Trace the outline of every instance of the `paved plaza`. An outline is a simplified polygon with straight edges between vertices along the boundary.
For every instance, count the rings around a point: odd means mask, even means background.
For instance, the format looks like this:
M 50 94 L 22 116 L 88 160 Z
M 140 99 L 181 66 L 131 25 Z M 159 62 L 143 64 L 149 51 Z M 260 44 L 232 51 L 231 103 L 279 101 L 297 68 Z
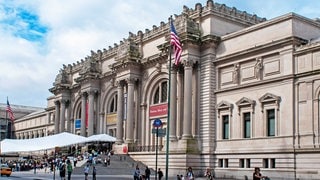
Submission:
M 109 179 L 124 180 L 133 179 L 133 174 L 135 166 L 138 164 L 142 173 L 144 172 L 145 166 L 141 163 L 133 161 L 129 156 L 121 156 L 115 155 L 111 157 L 111 161 L 109 166 L 106 166 L 103 162 L 96 164 L 97 173 L 96 180 L 102 180 Z M 13 172 L 11 177 L 7 177 L 3 176 L 0 179 L 19 179 L 46 180 L 53 179 L 60 180 L 59 171 L 53 173 L 48 171 L 50 169 L 44 170 L 46 169 L 37 169 L 35 174 L 33 170 L 26 171 Z M 83 180 L 84 176 L 83 169 L 86 164 L 85 160 L 77 163 L 77 165 L 74 169 L 71 180 Z M 92 170 L 89 175 L 89 180 L 93 179 L 92 178 Z M 155 179 L 154 175 L 154 171 L 151 171 L 152 174 L 151 179 Z M 170 180 L 176 180 L 176 177 L 169 177 Z M 197 180 L 203 180 L 206 178 L 198 177 Z M 101 159 L 103 160 L 105 156 L 102 154 Z

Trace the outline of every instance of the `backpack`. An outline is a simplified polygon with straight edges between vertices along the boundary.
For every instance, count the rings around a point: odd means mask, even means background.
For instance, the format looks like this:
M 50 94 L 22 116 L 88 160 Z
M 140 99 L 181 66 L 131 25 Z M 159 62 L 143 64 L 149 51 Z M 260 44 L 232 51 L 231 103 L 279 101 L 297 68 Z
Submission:
M 64 168 L 64 164 L 62 163 L 59 168 L 60 171 L 62 171 L 66 168 Z

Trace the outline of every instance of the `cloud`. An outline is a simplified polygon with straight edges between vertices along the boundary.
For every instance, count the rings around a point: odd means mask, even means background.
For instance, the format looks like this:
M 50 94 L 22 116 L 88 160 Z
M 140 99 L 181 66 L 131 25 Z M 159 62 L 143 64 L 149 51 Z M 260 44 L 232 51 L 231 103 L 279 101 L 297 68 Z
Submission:
M 46 98 L 51 95 L 48 89 L 51 88 L 56 76 L 61 68 L 63 64 L 71 64 L 84 58 L 89 55 L 91 50 L 96 51 L 120 42 L 123 38 L 127 38 L 130 32 L 136 34 L 139 30 L 152 29 L 153 25 L 159 26 L 161 21 L 167 22 L 170 15 L 182 13 L 183 4 L 194 10 L 195 4 L 200 1 L 190 0 L 174 0 L 176 1 L 165 0 L 161 1 L 157 0 L 119 0 L 115 1 L 95 0 L 70 0 L 66 1 L 56 0 L 31 0 L 27 1 L 17 0 L 0 0 L 0 67 L 4 67 L 0 72 L 0 82 L 2 86 L 0 93 L 0 101 L 5 102 L 8 95 L 11 103 L 16 104 L 46 107 Z M 293 3 L 287 0 L 280 1 L 276 0 L 263 1 L 263 9 L 260 1 L 244 0 L 239 1 L 231 0 L 222 0 L 220 1 L 214 1 L 253 14 L 254 13 L 261 17 L 272 18 L 293 11 L 312 18 L 320 16 L 318 10 L 320 5 L 309 0 L 303 1 L 298 0 Z M 205 7 L 207 0 L 202 0 L 201 4 Z

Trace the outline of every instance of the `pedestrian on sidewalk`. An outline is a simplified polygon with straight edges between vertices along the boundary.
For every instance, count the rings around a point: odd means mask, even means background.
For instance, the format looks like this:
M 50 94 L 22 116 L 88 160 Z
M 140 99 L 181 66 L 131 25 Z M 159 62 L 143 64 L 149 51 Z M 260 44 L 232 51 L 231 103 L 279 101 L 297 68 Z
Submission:
M 92 171 L 93 180 L 96 180 L 96 168 L 97 167 L 93 166 L 93 173 Z
M 147 167 L 149 166 L 146 166 L 145 173 L 145 180 L 150 180 L 150 176 L 151 172 L 149 168 Z
M 158 175 L 158 180 L 161 180 L 163 176 L 163 173 L 161 169 L 159 167 L 158 169 L 158 173 L 157 171 Z
M 137 164 L 134 172 L 134 180 L 140 180 L 140 170 Z
M 67 170 L 68 180 L 71 180 L 71 176 L 73 169 L 72 165 L 70 160 L 68 158 L 67 163 Z
M 66 169 L 65 162 L 64 160 L 63 160 L 59 167 L 59 171 L 61 180 L 65 180 Z
M 186 176 L 188 180 L 194 180 L 194 174 L 191 167 L 188 167 L 187 171 L 187 175 Z
M 85 180 L 88 180 L 88 176 L 90 168 L 89 166 L 89 162 L 84 168 L 84 170 Z

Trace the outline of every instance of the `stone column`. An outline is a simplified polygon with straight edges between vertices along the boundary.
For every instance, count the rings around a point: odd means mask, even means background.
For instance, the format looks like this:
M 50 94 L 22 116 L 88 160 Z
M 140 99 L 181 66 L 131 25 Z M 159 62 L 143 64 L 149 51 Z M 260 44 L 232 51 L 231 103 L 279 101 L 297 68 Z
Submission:
M 99 120 L 100 118 L 99 122 L 100 126 L 99 133 L 101 134 L 106 133 L 106 122 L 105 113 L 103 112 L 102 111 L 99 115 Z
M 88 121 L 88 137 L 92 135 L 93 135 L 94 131 L 94 99 L 95 91 L 90 91 L 89 94 L 89 107 L 88 112 L 89 110 Z
M 81 136 L 87 137 L 86 136 L 86 107 L 87 99 L 87 95 L 86 93 L 82 93 L 81 102 L 81 129 L 80 133 L 81 131 Z
M 60 121 L 60 132 L 64 132 L 65 130 L 65 116 L 66 102 L 65 100 L 61 100 L 61 106 Z
M 126 138 L 126 142 L 129 143 L 133 143 L 134 133 L 134 84 L 135 80 L 133 79 L 127 79 L 128 86 L 127 107 L 127 115 Z
M 67 101 L 66 105 L 67 115 L 66 119 L 67 123 L 67 127 L 66 131 L 70 133 L 72 132 L 71 125 L 71 120 L 72 122 L 71 117 L 71 106 L 70 101 Z
M 176 67 L 174 66 L 172 66 L 170 71 L 171 75 L 171 79 L 170 88 L 171 88 L 170 95 L 170 130 L 169 139 L 172 141 L 177 140 L 176 132 L 177 124 L 176 116 L 177 114 L 177 74 Z
M 183 132 L 182 139 L 188 139 L 192 138 L 192 67 L 193 63 L 191 60 L 187 60 L 183 63 L 185 64 L 184 75 L 184 107 Z
M 60 103 L 59 101 L 55 101 L 55 117 L 54 126 L 54 130 L 55 134 L 58 134 L 59 132 L 59 125 L 60 111 Z
M 119 81 L 121 82 L 117 82 L 117 115 L 117 124 L 116 139 L 116 143 L 118 144 L 122 144 L 123 142 L 123 114 L 124 100 L 124 96 L 123 91 L 124 93 L 123 86 L 123 82 Z
M 140 141 L 142 146 L 145 146 L 146 144 L 146 138 L 147 138 L 149 134 L 146 133 L 149 133 L 148 128 L 145 127 L 147 126 L 146 123 L 147 125 L 146 120 L 146 111 L 147 105 L 144 103 L 140 105 L 141 111 L 141 129 L 143 129 L 143 131 L 141 133 L 141 141 Z

